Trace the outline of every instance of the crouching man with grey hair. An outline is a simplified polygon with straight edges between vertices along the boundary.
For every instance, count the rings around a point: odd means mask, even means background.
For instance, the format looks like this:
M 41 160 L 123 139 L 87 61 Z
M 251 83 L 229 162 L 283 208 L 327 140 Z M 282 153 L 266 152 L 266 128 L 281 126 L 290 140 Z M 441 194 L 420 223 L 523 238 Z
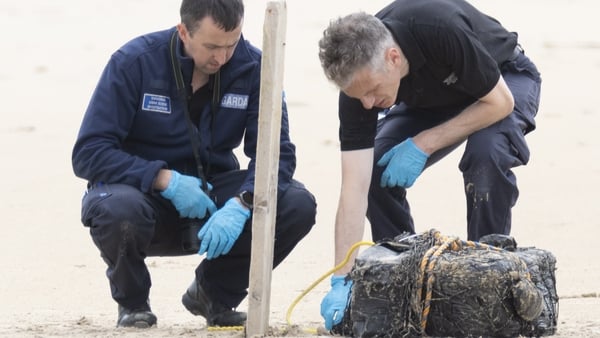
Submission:
M 332 21 L 319 42 L 319 57 L 326 77 L 340 88 L 339 103 L 342 181 L 335 227 L 335 264 L 341 263 L 353 243 L 360 241 L 363 232 L 365 215 L 369 219 L 373 241 L 394 237 L 404 232 L 415 233 L 406 193 L 426 167 L 435 163 L 466 141 L 465 150 L 458 166 L 463 175 L 467 206 L 467 231 L 469 240 L 476 240 L 487 234 L 509 234 L 511 227 L 511 209 L 517 201 L 518 189 L 512 168 L 527 164 L 530 152 L 523 136 L 535 129 L 535 118 L 539 104 L 541 80 L 539 72 L 520 46 L 516 33 L 508 31 L 496 20 L 462 0 L 396 0 L 375 15 L 356 13 Z M 331 278 L 331 290 L 320 303 L 327 330 L 341 322 L 353 282 L 346 277 L 353 263 L 352 259 Z

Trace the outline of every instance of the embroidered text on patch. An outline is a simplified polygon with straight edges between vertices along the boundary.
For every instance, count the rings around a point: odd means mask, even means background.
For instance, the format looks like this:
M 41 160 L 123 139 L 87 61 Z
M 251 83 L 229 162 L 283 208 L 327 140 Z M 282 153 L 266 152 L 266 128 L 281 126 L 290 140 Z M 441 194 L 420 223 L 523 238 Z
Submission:
M 234 94 L 230 93 L 226 93 L 223 97 L 221 102 L 221 106 L 225 108 L 242 109 L 246 109 L 248 106 L 248 95 Z
M 166 96 L 145 93 L 143 97 L 142 110 L 151 111 L 168 114 L 172 113 L 171 112 L 171 105 L 170 98 Z

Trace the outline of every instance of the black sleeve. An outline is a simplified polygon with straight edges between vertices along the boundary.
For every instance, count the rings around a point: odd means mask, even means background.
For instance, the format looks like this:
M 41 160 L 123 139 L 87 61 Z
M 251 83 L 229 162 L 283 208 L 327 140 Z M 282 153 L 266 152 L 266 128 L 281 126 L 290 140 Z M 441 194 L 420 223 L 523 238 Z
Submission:
M 376 108 L 369 110 L 364 109 L 360 101 L 356 99 L 349 97 L 340 91 L 339 100 L 339 115 L 340 123 L 339 136 L 342 151 L 354 150 L 370 148 L 374 147 L 374 141 L 376 134 L 378 112 L 382 109 Z

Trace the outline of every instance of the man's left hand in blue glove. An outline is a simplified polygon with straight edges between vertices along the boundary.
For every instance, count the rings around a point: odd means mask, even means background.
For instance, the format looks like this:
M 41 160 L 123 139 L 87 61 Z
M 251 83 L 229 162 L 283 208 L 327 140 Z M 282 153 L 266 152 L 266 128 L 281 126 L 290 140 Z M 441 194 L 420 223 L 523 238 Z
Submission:
M 377 163 L 378 166 L 387 166 L 382 174 L 380 184 L 383 188 L 387 187 L 391 188 L 397 186 L 407 188 L 412 186 L 417 178 L 422 172 L 429 156 L 415 145 L 412 138 L 408 138 L 385 153 Z
M 223 207 L 214 213 L 198 233 L 198 237 L 201 241 L 201 245 L 198 254 L 202 255 L 207 252 L 207 259 L 212 259 L 228 253 L 231 249 L 241 233 L 247 220 L 250 218 L 250 210 L 241 205 L 239 201 L 235 198 L 230 198 Z

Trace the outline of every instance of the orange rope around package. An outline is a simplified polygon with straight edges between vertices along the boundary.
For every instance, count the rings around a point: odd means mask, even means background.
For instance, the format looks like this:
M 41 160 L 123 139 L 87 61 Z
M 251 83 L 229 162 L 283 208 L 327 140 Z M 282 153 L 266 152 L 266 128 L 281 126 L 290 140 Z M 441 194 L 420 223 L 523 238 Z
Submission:
M 466 247 L 473 248 L 503 251 L 504 249 L 478 242 L 461 240 L 456 237 L 450 237 L 442 235 L 438 230 L 432 230 L 435 243 L 424 255 L 421 261 L 420 268 L 420 275 L 417 282 L 417 292 L 419 292 L 422 298 L 423 293 L 422 290 L 426 272 L 428 276 L 425 291 L 424 289 L 425 298 L 422 302 L 423 306 L 421 320 L 421 326 L 422 332 L 425 332 L 427 324 L 427 320 L 430 310 L 434 277 L 432 273 L 434 267 L 438 259 L 443 252 L 449 249 L 453 251 L 459 251 Z M 521 261 L 524 266 L 526 264 Z M 528 273 L 528 278 L 530 278 Z

